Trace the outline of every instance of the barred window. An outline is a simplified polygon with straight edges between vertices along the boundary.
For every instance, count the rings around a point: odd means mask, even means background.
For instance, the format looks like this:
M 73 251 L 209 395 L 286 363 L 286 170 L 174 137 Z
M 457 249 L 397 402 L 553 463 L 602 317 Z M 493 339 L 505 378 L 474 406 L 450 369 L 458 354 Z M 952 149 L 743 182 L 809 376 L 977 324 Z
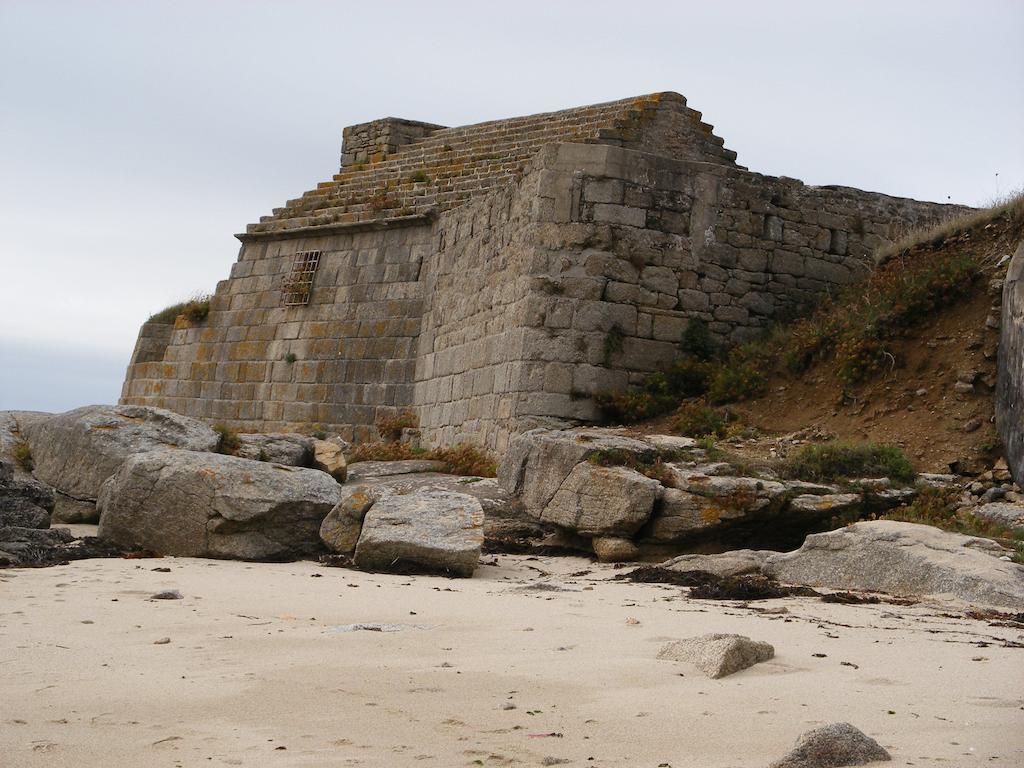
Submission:
M 286 306 L 299 306 L 308 304 L 311 296 L 314 281 L 322 251 L 317 250 L 300 252 L 295 254 L 291 270 L 285 278 L 282 288 L 282 304 Z

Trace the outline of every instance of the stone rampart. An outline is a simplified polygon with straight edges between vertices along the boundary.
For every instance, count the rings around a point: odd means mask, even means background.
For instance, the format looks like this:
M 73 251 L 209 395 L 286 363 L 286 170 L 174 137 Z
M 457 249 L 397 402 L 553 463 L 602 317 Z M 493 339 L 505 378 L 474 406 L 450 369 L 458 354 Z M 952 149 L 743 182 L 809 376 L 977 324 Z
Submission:
M 1024 483 L 1024 240 L 1016 250 L 1009 266 L 1003 289 L 1001 314 L 997 385 L 995 401 L 997 426 L 1012 477 L 1019 484 Z
M 122 403 L 155 405 L 246 431 L 309 429 L 316 424 L 356 441 L 376 439 L 375 420 L 398 409 L 414 408 L 429 444 L 474 442 L 501 453 L 512 434 L 528 427 L 592 419 L 594 392 L 626 387 L 674 359 L 686 323 L 698 317 L 723 339 L 740 341 L 866 274 L 877 246 L 962 209 L 838 187 L 818 187 L 748 172 L 679 94 L 659 94 L 589 107 L 452 129 L 388 118 L 348 130 L 342 173 L 238 235 L 243 244 L 229 278 L 219 284 L 204 322 L 144 325 L 124 384 Z

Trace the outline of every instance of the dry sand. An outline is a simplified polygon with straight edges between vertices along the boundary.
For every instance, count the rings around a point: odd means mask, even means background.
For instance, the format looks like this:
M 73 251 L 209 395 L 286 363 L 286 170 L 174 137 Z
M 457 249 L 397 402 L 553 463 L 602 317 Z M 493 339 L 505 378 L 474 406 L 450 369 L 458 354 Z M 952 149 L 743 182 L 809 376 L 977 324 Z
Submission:
M 786 752 L 800 733 L 828 721 L 849 720 L 891 750 L 895 766 L 1024 766 L 1024 649 L 1002 645 L 1024 639 L 1024 631 L 946 615 L 932 606 L 834 605 L 807 598 L 758 602 L 756 608 L 788 607 L 789 615 L 764 614 L 736 604 L 689 600 L 680 588 L 607 581 L 617 570 L 575 558 L 488 557 L 472 580 L 368 574 L 309 563 L 265 564 L 183 559 L 91 560 L 48 569 L 0 571 L 0 766 L 37 766 L 502 766 L 507 765 L 648 766 L 762 766 Z M 776 659 L 722 680 L 708 680 L 689 665 L 655 660 L 663 642 L 713 631 L 741 633 L 776 645 Z M 401 625 L 400 631 L 338 631 L 339 626 L 363 622 Z M 180 589 L 182 600 L 149 601 L 153 592 Z

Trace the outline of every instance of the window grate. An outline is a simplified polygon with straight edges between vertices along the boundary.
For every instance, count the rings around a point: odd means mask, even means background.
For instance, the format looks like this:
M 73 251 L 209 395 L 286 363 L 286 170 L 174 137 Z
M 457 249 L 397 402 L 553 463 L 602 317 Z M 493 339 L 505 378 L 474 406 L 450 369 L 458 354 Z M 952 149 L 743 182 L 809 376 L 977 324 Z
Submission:
M 282 289 L 282 305 L 287 306 L 297 306 L 308 305 L 312 291 L 314 279 L 317 271 L 322 251 L 306 251 L 295 254 L 290 273 L 286 276 Z

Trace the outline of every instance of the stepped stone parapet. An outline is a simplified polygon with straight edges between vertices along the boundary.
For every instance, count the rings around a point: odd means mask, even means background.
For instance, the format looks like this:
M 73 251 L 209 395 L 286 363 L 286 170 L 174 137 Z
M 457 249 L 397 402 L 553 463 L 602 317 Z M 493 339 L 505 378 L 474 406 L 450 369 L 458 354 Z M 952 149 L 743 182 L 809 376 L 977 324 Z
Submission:
M 354 442 L 378 438 L 373 423 L 387 413 L 413 410 L 425 441 L 438 446 L 470 441 L 501 453 L 512 435 L 538 425 L 587 422 L 597 415 L 590 397 L 597 391 L 633 384 L 677 355 L 679 337 L 690 319 L 701 318 L 722 340 L 740 340 L 870 270 L 874 250 L 912 227 L 933 223 L 964 209 L 840 187 L 819 187 L 749 172 L 680 94 L 660 93 L 600 105 L 452 128 L 390 117 L 345 129 L 340 173 L 246 228 L 238 260 L 213 297 L 205 320 L 144 325 L 122 391 L 122 403 L 158 406 L 246 431 L 292 431 L 316 424 Z

